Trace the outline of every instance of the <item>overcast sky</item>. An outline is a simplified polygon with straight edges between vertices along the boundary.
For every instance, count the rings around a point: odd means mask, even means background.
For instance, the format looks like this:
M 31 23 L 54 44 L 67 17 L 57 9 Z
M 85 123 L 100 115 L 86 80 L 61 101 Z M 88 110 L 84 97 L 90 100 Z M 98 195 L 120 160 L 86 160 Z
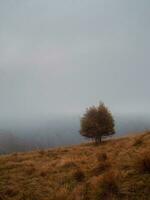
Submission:
M 106 103 L 113 112 L 150 112 L 150 6 L 150 0 L 144 0 L 54 0 L 0 0 L 0 118 L 8 118 L 49 115 L 63 113 L 82 113 L 86 107 L 97 104 L 101 100 Z

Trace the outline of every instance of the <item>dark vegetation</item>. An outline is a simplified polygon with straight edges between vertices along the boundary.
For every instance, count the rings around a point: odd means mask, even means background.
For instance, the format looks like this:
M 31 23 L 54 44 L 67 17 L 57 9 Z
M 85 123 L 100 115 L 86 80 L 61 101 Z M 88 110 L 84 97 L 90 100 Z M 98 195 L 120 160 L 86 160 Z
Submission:
M 81 126 L 80 133 L 81 135 L 95 140 L 96 144 L 101 143 L 103 137 L 107 137 L 113 135 L 115 132 L 115 125 L 113 117 L 111 113 L 106 106 L 102 103 L 100 103 L 98 107 L 94 106 L 91 107 L 87 109 L 85 114 L 84 115 L 81 119 Z

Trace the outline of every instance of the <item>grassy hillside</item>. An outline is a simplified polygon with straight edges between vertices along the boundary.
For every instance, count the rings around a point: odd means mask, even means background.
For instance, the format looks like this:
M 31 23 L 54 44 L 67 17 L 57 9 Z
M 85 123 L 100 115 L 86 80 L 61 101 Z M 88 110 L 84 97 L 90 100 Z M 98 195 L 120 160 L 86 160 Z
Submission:
M 117 199 L 131 199 L 148 200 L 150 191 L 150 131 L 136 136 L 132 136 L 112 140 L 104 141 L 101 145 L 97 146 L 91 143 L 81 144 L 82 145 L 60 148 L 50 149 L 43 151 L 43 150 L 26 153 L 16 153 L 5 156 L 0 156 L 0 200 L 98 200 L 102 199 L 106 200 Z

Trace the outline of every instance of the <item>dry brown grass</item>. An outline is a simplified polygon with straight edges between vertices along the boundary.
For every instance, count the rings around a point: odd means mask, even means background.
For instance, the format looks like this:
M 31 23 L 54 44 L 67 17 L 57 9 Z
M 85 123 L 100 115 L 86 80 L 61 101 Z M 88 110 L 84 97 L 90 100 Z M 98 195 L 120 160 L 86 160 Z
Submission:
M 96 200 L 100 199 L 104 200 L 119 199 L 135 199 L 139 200 L 143 199 L 148 200 L 150 188 L 150 132 L 139 135 L 131 136 L 124 138 L 113 139 L 103 142 L 102 145 L 96 146 L 91 143 L 88 143 L 70 147 L 35 151 L 27 153 L 17 153 L 0 157 L 0 200 Z
M 141 173 L 149 173 L 150 175 L 150 149 L 148 150 L 147 150 L 140 152 L 140 154 L 138 156 L 136 161 L 135 162 L 135 168 Z
M 109 161 L 102 161 L 100 162 L 93 168 L 91 172 L 93 176 L 94 175 L 96 175 L 94 176 L 99 175 L 111 168 L 111 165 Z
M 97 183 L 97 188 L 94 194 L 92 195 L 95 196 L 95 200 L 103 199 L 108 200 L 116 198 L 119 199 L 121 196 L 120 186 L 121 178 L 121 174 L 117 171 L 109 171 L 106 173 L 100 178 L 99 183 Z
M 106 153 L 98 153 L 97 156 L 97 160 L 100 161 L 106 161 L 108 157 Z

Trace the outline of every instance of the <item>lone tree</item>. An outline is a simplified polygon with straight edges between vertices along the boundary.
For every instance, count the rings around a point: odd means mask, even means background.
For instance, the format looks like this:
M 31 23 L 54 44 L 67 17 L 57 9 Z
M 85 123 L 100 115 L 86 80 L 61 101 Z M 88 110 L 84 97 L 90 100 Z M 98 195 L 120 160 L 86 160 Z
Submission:
M 113 117 L 111 113 L 108 109 L 104 104 L 105 103 L 100 103 L 98 107 L 93 106 L 87 109 L 85 114 L 84 115 L 81 119 L 81 126 L 80 133 L 81 135 L 95 140 L 96 143 L 101 143 L 101 141 L 102 137 L 106 137 L 115 134 L 115 125 Z

